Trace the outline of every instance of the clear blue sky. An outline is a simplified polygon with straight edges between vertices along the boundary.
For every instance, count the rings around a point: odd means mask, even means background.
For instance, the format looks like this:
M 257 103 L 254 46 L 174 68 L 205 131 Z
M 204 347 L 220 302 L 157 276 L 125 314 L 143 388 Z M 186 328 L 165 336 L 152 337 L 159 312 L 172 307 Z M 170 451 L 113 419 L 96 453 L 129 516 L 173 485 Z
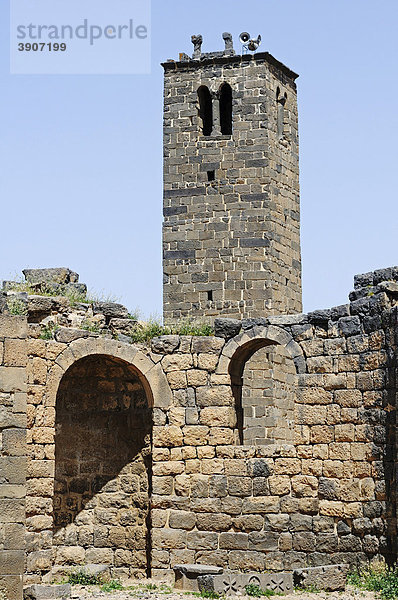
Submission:
M 178 59 L 178 52 L 192 53 L 190 34 L 203 33 L 203 51 L 223 49 L 222 31 L 232 31 L 236 49 L 241 30 L 263 35 L 262 48 L 300 74 L 298 85 L 300 130 L 303 286 L 305 311 L 346 303 L 355 273 L 398 264 L 397 189 L 397 39 L 398 3 L 394 0 L 254 0 L 247 2 L 232 0 L 203 0 L 195 4 L 180 0 L 152 0 L 152 75 L 30 76 L 9 74 L 9 8 L 7 0 L 0 0 L 0 85 L 1 89 L 0 160 L 1 227 L 0 278 L 6 278 L 25 267 L 67 266 L 79 272 L 82 280 L 95 290 L 116 295 L 131 309 L 139 306 L 144 314 L 161 313 L 162 91 L 163 70 L 158 63 L 168 58 Z

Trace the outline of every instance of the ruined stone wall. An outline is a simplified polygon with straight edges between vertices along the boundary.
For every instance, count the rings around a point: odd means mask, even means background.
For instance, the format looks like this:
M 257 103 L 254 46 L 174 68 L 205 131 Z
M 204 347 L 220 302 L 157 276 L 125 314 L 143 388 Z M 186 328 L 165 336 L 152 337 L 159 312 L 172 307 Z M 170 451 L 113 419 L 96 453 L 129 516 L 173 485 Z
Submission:
M 164 114 L 164 223 L 163 227 L 164 305 L 165 322 L 176 322 L 182 317 L 258 317 L 271 314 L 300 312 L 301 308 L 301 264 L 300 260 L 297 108 L 295 79 L 296 75 L 265 52 L 254 55 L 208 58 L 204 54 L 200 60 L 165 63 Z M 224 82 L 232 87 L 233 135 L 221 135 L 219 99 Z M 197 90 L 206 85 L 212 98 L 214 127 L 210 135 L 204 135 Z
M 24 571 L 25 549 L 25 507 L 26 485 L 26 377 L 27 352 L 26 343 L 27 327 L 26 318 L 0 315 L 0 446 L 1 450 L 0 463 L 0 588 L 9 600 L 20 600 L 22 596 L 22 578 Z
M 154 430 L 153 505 L 153 568 L 165 569 L 179 562 L 203 562 L 240 570 L 289 569 L 306 565 L 321 565 L 340 562 L 358 564 L 380 555 L 389 561 L 395 559 L 395 388 L 394 377 L 395 317 L 394 300 L 379 292 L 328 311 L 319 311 L 306 316 L 276 317 L 265 320 L 243 321 L 243 332 L 224 345 L 218 361 L 216 346 L 220 340 L 193 340 L 190 354 L 185 342 L 162 364 L 174 393 L 175 408 L 170 412 L 169 425 Z M 237 446 L 235 405 L 228 372 L 240 347 L 257 342 L 260 337 L 284 345 L 299 375 L 295 401 L 295 438 L 292 444 Z M 195 344 L 200 344 L 201 352 L 213 360 L 204 364 Z
M 142 352 L 165 373 L 172 393 L 171 406 L 154 406 L 151 493 L 151 539 L 146 546 L 153 574 L 161 574 L 180 562 L 204 562 L 241 570 L 286 569 L 307 565 L 319 565 L 341 562 L 357 564 L 379 555 L 391 560 L 395 555 L 395 438 L 395 313 L 393 293 L 377 288 L 371 292 L 361 286 L 353 295 L 351 304 L 325 311 L 266 319 L 216 322 L 216 337 L 167 336 L 153 340 L 150 347 L 140 347 Z M 258 431 L 265 430 L 250 446 L 244 432 L 255 426 L 256 413 L 245 411 L 245 397 L 258 393 L 258 388 L 250 389 L 250 379 L 244 378 L 255 364 L 258 376 L 268 378 L 273 369 L 274 395 L 265 396 L 266 404 L 288 410 L 294 408 L 291 425 L 295 438 L 264 444 L 265 438 L 272 442 L 272 425 L 258 412 Z M 64 537 L 63 552 L 69 547 L 70 557 L 65 562 L 72 565 L 75 555 L 89 557 L 95 548 L 82 542 L 79 536 Z M 75 341 L 61 345 L 57 342 L 36 340 L 30 343 L 46 355 L 70 348 L 74 354 Z M 44 554 L 33 551 L 28 559 L 33 575 L 40 566 L 31 560 Z M 261 375 L 259 362 L 251 363 L 257 354 L 268 357 Z M 115 555 L 100 556 L 113 564 L 116 573 L 120 566 Z M 44 431 L 32 422 L 32 441 Z M 108 495 L 110 511 L 116 510 L 117 498 Z M 43 393 L 55 395 L 50 382 L 49 375 Z M 36 531 L 36 541 L 46 539 L 46 532 Z M 236 384 L 237 372 L 243 375 L 240 390 Z M 38 369 L 40 357 L 32 355 L 32 363 Z M 54 546 L 46 568 L 54 563 Z M 122 538 L 115 539 L 114 546 L 123 545 Z M 282 385 L 287 373 L 290 388 Z M 48 373 L 54 367 L 51 359 L 47 364 Z M 141 549 L 129 547 L 131 553 Z
M 29 326 L 30 337 L 28 344 L 27 389 L 28 449 L 27 513 L 26 526 L 27 562 L 26 569 L 28 573 L 36 572 L 43 573 L 49 571 L 53 563 L 52 539 L 53 521 L 53 506 L 55 463 L 55 395 L 57 390 L 56 383 L 52 383 L 47 373 L 63 346 L 54 341 L 49 346 L 44 339 L 35 339 L 40 334 Z M 27 583 L 32 580 L 28 576 Z
M 114 575 L 143 574 L 147 568 L 156 576 L 168 573 L 177 562 L 204 562 L 235 570 L 277 570 L 342 562 L 358 565 L 378 556 L 392 562 L 396 557 L 396 357 L 398 268 L 357 277 L 350 304 L 314 313 L 256 319 L 216 321 L 215 337 L 166 336 L 138 345 L 63 325 L 51 339 L 39 339 L 47 320 L 28 324 L 28 340 L 17 328 L 13 344 L 4 340 L 2 376 L 10 382 L 2 397 L 3 414 L 19 417 L 2 438 L 4 467 L 21 458 L 6 453 L 25 451 L 22 445 L 7 446 L 7 436 L 20 435 L 17 430 L 23 423 L 23 376 L 28 381 L 28 473 L 26 507 L 27 581 L 36 581 L 81 562 L 103 562 L 110 565 Z M 259 387 L 250 388 L 253 369 L 259 379 L 272 380 L 271 388 L 264 386 L 264 409 L 273 407 L 293 413 L 290 425 L 292 438 L 279 440 L 261 411 L 248 413 L 244 400 L 252 396 L 260 407 Z M 7 499 L 19 509 L 9 517 L 23 531 L 22 499 Z M 12 492 L 24 495 L 23 474 L 13 471 L 21 487 Z M 10 482 L 0 484 L 1 494 L 11 494 Z M 256 437 L 244 434 L 257 425 Z M 8 556 L 4 535 L 1 556 Z M 8 328 L 14 317 L 2 317 Z M 113 473 L 108 472 L 109 462 L 115 462 Z M 138 439 L 139 451 L 132 451 Z

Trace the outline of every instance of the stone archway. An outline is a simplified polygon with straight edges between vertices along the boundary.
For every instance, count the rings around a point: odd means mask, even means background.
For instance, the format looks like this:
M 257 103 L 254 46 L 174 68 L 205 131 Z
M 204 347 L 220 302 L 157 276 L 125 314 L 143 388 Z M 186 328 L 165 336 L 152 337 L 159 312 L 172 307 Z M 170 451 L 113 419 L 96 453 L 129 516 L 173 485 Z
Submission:
M 151 457 L 152 403 L 133 368 L 126 362 L 104 355 L 91 355 L 75 362 L 64 374 L 57 393 L 55 435 L 55 466 L 53 512 L 53 540 L 56 564 L 63 564 L 67 561 L 110 565 L 126 576 L 146 574 L 148 570 L 149 548 L 149 507 L 152 473 Z
M 56 569 L 79 564 L 96 563 L 110 565 L 114 576 L 146 576 L 150 571 L 150 510 L 152 453 L 152 410 L 168 410 L 173 396 L 161 367 L 134 346 L 108 339 L 92 338 L 75 340 L 58 356 L 48 374 L 44 400 L 46 406 L 55 408 L 55 459 L 53 463 L 52 566 Z M 48 539 L 48 525 L 46 531 L 36 533 L 43 539 Z
M 295 391 L 298 385 L 297 374 L 305 368 L 305 361 L 300 347 L 287 332 L 277 326 L 256 327 L 235 337 L 228 342 L 223 349 L 218 368 L 218 374 L 229 374 L 236 407 L 240 444 L 260 445 L 280 443 L 292 443 L 294 434 L 294 421 Z

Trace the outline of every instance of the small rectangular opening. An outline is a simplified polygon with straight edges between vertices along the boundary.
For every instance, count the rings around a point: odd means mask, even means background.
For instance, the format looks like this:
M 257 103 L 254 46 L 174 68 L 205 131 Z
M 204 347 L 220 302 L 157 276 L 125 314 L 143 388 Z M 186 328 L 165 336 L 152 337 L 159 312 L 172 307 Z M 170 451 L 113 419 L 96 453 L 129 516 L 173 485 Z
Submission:
M 211 290 L 207 291 L 208 301 L 213 301 L 213 292 L 214 291 Z
M 214 181 L 215 179 L 215 171 L 213 170 L 209 171 L 207 171 L 208 182 L 209 181 Z

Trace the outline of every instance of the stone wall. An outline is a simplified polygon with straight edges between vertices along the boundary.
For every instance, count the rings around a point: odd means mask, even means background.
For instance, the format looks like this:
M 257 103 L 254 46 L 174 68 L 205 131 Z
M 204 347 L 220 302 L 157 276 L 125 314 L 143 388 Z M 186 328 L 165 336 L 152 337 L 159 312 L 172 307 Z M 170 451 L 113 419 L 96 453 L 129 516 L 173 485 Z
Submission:
M 396 313 L 394 297 L 380 290 L 340 307 L 307 315 L 242 321 L 242 331 L 223 346 L 218 360 L 215 346 L 220 340 L 192 340 L 191 354 L 185 345 L 176 348 L 172 358 L 161 363 L 174 390 L 175 411 L 172 424 L 154 433 L 153 562 L 154 569 L 166 569 L 178 562 L 203 562 L 240 570 L 289 569 L 306 565 L 321 565 L 340 562 L 356 565 L 380 556 L 391 562 L 396 558 L 395 475 L 395 345 Z M 293 444 L 242 446 L 231 443 L 237 440 L 234 398 L 230 386 L 230 374 L 237 371 L 236 362 L 261 340 L 282 345 L 295 365 L 298 377 L 295 401 L 295 435 Z M 202 363 L 201 354 L 196 355 L 197 343 L 205 355 L 215 357 L 212 365 Z
M 21 457 L 9 453 L 26 453 L 23 443 L 24 381 L 27 377 L 28 452 L 29 456 L 26 507 L 27 583 L 51 578 L 58 570 L 93 561 L 109 564 L 115 576 L 142 575 L 149 571 L 155 576 L 168 574 L 176 563 L 207 563 L 233 570 L 276 570 L 344 562 L 353 566 L 380 557 L 392 563 L 396 558 L 396 357 L 398 270 L 389 269 L 357 277 L 350 304 L 312 313 L 243 320 L 217 319 L 215 337 L 170 336 L 154 338 L 149 344 L 131 345 L 124 334 L 118 339 L 67 326 L 67 308 L 61 302 L 63 325 L 51 339 L 40 339 L 49 317 L 26 325 L 26 319 L 2 316 L 2 373 L 3 454 L 5 473 Z M 0 492 L 15 512 L 5 512 L 16 531 L 23 532 L 22 500 L 6 496 L 25 493 L 23 471 L 13 469 L 9 474 L 18 480 L 0 483 Z M 7 552 L 23 552 L 23 548 L 6 549 L 9 538 L 3 534 L 1 556 L 7 566 Z M 261 409 L 259 390 L 263 388 L 263 410 L 248 410 L 251 401 Z M 290 436 L 278 436 L 285 419 Z M 252 386 L 253 376 L 264 384 Z
M 26 344 L 27 326 L 25 317 L 11 317 L 0 315 L 0 445 L 1 449 L 0 464 L 0 589 L 4 591 L 9 600 L 20 600 L 22 596 L 22 578 L 24 571 L 25 547 L 25 507 L 26 485 L 26 377 L 27 351 Z
M 300 312 L 301 308 L 301 264 L 300 259 L 297 106 L 295 79 L 297 75 L 266 53 L 241 56 L 230 55 L 229 51 L 224 55 L 202 55 L 194 60 L 172 61 L 163 64 L 165 71 L 164 96 L 164 223 L 163 227 L 164 315 L 165 322 L 176 322 L 182 317 L 258 317 L 272 314 Z M 221 135 L 219 102 L 222 86 L 226 82 L 232 89 L 232 135 Z M 203 134 L 198 90 L 202 85 L 208 88 L 213 106 L 214 127 L 210 135 Z

